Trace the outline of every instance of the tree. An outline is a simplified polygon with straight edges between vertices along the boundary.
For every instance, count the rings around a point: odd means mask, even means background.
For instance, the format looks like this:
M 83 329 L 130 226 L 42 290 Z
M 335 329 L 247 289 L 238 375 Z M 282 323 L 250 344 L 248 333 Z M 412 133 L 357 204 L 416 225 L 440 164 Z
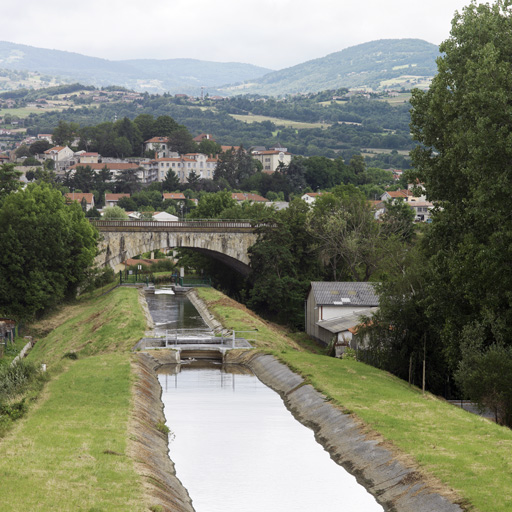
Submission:
M 17 148 L 15 153 L 17 158 L 27 157 L 31 156 L 30 150 L 28 146 L 24 144 L 22 144 Z
M 304 327 L 304 302 L 310 282 L 319 278 L 321 274 L 317 263 L 316 254 L 311 245 L 311 238 L 304 228 L 309 207 L 302 199 L 295 199 L 290 204 L 289 208 L 275 213 L 270 223 L 263 223 L 257 228 L 258 240 L 249 250 L 251 262 L 251 271 L 250 280 L 252 285 L 248 292 L 249 297 L 248 305 L 260 313 L 295 328 Z
M 501 342 L 494 343 L 485 350 L 484 346 L 487 336 L 483 324 L 474 323 L 466 326 L 463 333 L 462 356 L 455 376 L 465 396 L 478 404 L 481 410 L 489 409 L 494 413 L 495 421 L 512 428 L 512 347 L 506 346 Z
M 342 195 L 326 194 L 317 198 L 312 209 L 307 218 L 306 227 L 319 253 L 322 263 L 330 268 L 332 280 L 337 281 L 343 276 L 355 281 L 368 281 L 379 265 L 380 261 L 381 234 L 379 226 L 373 218 L 373 213 L 368 203 L 360 193 L 350 195 Z
M 72 122 L 69 123 L 65 121 L 60 120 L 57 127 L 53 130 L 52 137 L 53 143 L 57 146 L 71 146 L 75 139 L 79 137 L 80 127 L 78 123 Z
M 510 264 L 510 249 L 512 242 L 509 199 L 512 188 L 512 128 L 509 121 L 512 115 L 510 92 L 512 88 L 512 13 L 509 0 L 499 0 L 492 4 L 471 4 L 455 15 L 450 37 L 439 46 L 443 54 L 438 60 L 438 71 L 428 91 L 415 90 L 411 99 L 411 129 L 414 137 L 420 144 L 411 152 L 416 171 L 411 175 L 425 185 L 428 198 L 440 206 L 433 214 L 433 224 L 426 237 L 424 246 L 430 261 L 432 279 L 426 290 L 425 302 L 430 317 L 444 341 L 444 351 L 454 372 L 461 357 L 460 345 L 465 327 L 476 321 L 494 327 L 485 329 L 485 346 L 489 347 L 502 338 L 509 345 L 512 339 L 512 268 Z
M 198 145 L 198 151 L 202 154 L 208 155 L 212 157 L 222 152 L 222 147 L 216 142 L 212 140 L 208 139 L 203 139 Z
M 179 154 L 183 154 L 192 153 L 197 151 L 197 145 L 188 130 L 184 127 L 179 127 L 181 128 L 176 129 L 170 134 L 168 140 L 170 152 L 171 151 L 177 152 Z
M 399 200 L 388 201 L 386 204 L 386 210 L 380 219 L 383 223 L 383 231 L 388 235 L 397 235 L 405 241 L 409 241 L 412 239 L 414 232 L 414 220 L 415 214 L 413 208 L 400 198 Z
M 140 178 L 138 174 L 138 169 L 122 169 L 116 177 L 115 182 L 116 188 L 119 193 L 128 193 L 132 194 L 137 191 L 141 189 L 141 182 Z
M 103 214 L 103 218 L 106 220 L 128 220 L 129 218 L 125 211 L 119 206 L 111 206 L 113 207 L 108 207 L 104 209 Z
M 19 179 L 23 173 L 15 168 L 15 164 L 9 163 L 7 164 L 0 164 L 0 204 L 10 194 L 20 189 L 22 184 Z
M 165 179 L 162 184 L 163 190 L 168 191 L 168 192 L 173 191 L 179 188 L 180 182 L 179 178 L 178 177 L 175 172 L 171 169 L 170 168 L 166 175 Z
M 38 140 L 31 144 L 29 148 L 31 154 L 34 155 L 41 154 L 43 153 L 51 147 L 50 143 L 45 139 L 41 139 L 43 140 Z
M 218 218 L 223 211 L 236 205 L 236 201 L 232 198 L 231 193 L 227 191 L 221 191 L 216 193 L 204 194 L 200 199 L 197 206 L 190 215 L 191 218 L 198 218 L 202 219 L 213 218 Z
M 3 249 L 0 253 L 0 312 L 21 319 L 29 318 L 57 304 L 65 297 L 74 296 L 80 284 L 84 282 L 96 254 L 97 232 L 86 219 L 78 203 L 66 205 L 62 193 L 46 184 L 29 184 L 26 189 L 6 197 L 0 208 L 0 245 Z
M 219 159 L 214 174 L 214 181 L 225 180 L 233 188 L 240 188 L 241 184 L 255 174 L 259 169 L 258 162 L 254 159 L 240 146 L 237 150 L 231 149 L 220 154 Z

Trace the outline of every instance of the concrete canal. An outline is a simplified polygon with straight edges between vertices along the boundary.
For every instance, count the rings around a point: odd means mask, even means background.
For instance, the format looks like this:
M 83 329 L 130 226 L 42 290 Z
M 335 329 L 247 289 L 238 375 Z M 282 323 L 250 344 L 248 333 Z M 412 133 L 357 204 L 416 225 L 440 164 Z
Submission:
M 373 497 L 343 468 L 334 462 L 322 446 L 315 441 L 313 431 L 298 422 L 285 406 L 280 396 L 260 381 L 249 369 L 242 366 L 202 360 L 161 367 L 158 371 L 158 379 L 162 388 L 162 399 L 167 425 L 171 432 L 169 439 L 169 455 L 175 465 L 176 476 L 188 491 L 196 512 L 226 512 L 320 511 L 369 512 L 384 510 Z M 205 326 L 196 310 L 185 297 L 179 296 L 150 294 L 147 303 L 157 329 L 201 328 Z

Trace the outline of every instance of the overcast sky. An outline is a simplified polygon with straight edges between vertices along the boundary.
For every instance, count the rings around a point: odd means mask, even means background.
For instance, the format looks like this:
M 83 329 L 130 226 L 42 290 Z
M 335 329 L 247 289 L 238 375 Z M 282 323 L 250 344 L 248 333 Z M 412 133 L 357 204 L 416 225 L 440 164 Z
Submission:
M 354 45 L 378 39 L 403 38 L 418 38 L 437 44 L 448 37 L 454 12 L 469 4 L 470 0 L 180 0 L 90 0 L 81 4 L 64 0 L 3 0 L 0 5 L 0 40 L 46 48 L 77 52 L 85 55 L 114 60 L 137 58 L 192 58 L 222 62 L 244 62 L 280 70 Z

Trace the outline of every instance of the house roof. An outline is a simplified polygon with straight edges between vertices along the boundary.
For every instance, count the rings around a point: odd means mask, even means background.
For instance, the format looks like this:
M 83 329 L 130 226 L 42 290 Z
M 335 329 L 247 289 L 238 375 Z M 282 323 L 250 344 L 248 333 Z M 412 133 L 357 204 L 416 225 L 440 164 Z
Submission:
M 153 138 L 146 140 L 145 143 L 167 143 L 168 141 L 168 137 L 153 137 Z
M 392 198 L 403 198 L 412 197 L 413 195 L 412 191 L 407 190 L 403 190 L 391 191 L 387 191 L 384 193 L 388 195 Z
M 267 202 L 267 199 L 257 194 L 249 193 L 232 193 L 232 198 L 236 200 L 237 201 L 244 201 L 263 202 Z
M 361 324 L 360 316 L 369 316 L 379 308 L 375 307 L 368 307 L 370 308 L 361 309 L 357 311 L 352 311 L 341 317 L 334 318 L 317 322 L 317 325 L 322 328 L 327 330 L 332 333 L 337 333 L 352 330 L 356 327 Z
M 76 201 L 80 203 L 84 197 L 86 200 L 87 204 L 92 204 L 93 202 L 94 197 L 93 193 L 87 193 L 69 192 L 71 193 L 66 193 L 65 196 L 68 201 Z
M 267 150 L 263 151 L 254 151 L 253 154 L 256 155 L 278 155 L 282 153 L 286 155 L 292 155 L 289 152 L 281 150 Z
M 319 305 L 344 306 L 345 307 L 357 306 L 376 307 L 379 305 L 379 300 L 374 288 L 374 283 L 362 282 L 311 282 L 311 290 L 314 295 L 315 302 Z
M 130 197 L 130 194 L 128 193 L 106 193 L 105 196 L 105 201 L 118 201 L 120 198 L 125 197 Z
M 61 146 L 56 146 L 44 151 L 44 154 L 48 154 L 56 152 L 59 152 L 65 149 L 67 147 Z
M 183 193 L 163 193 L 163 199 L 183 200 L 187 199 L 186 198 Z

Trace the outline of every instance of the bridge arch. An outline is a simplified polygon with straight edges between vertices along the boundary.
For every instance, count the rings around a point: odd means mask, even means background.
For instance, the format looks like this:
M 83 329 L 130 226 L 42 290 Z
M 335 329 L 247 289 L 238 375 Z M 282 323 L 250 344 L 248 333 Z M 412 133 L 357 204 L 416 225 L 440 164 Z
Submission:
M 181 247 L 194 249 L 223 262 L 244 275 L 248 275 L 250 270 L 249 249 L 256 241 L 257 236 L 251 223 L 246 221 L 189 221 L 179 222 L 137 221 L 108 221 L 98 220 L 92 222 L 100 232 L 99 251 L 96 261 L 97 266 L 111 266 L 115 271 L 119 270 L 122 262 L 136 255 L 161 249 L 168 249 Z

